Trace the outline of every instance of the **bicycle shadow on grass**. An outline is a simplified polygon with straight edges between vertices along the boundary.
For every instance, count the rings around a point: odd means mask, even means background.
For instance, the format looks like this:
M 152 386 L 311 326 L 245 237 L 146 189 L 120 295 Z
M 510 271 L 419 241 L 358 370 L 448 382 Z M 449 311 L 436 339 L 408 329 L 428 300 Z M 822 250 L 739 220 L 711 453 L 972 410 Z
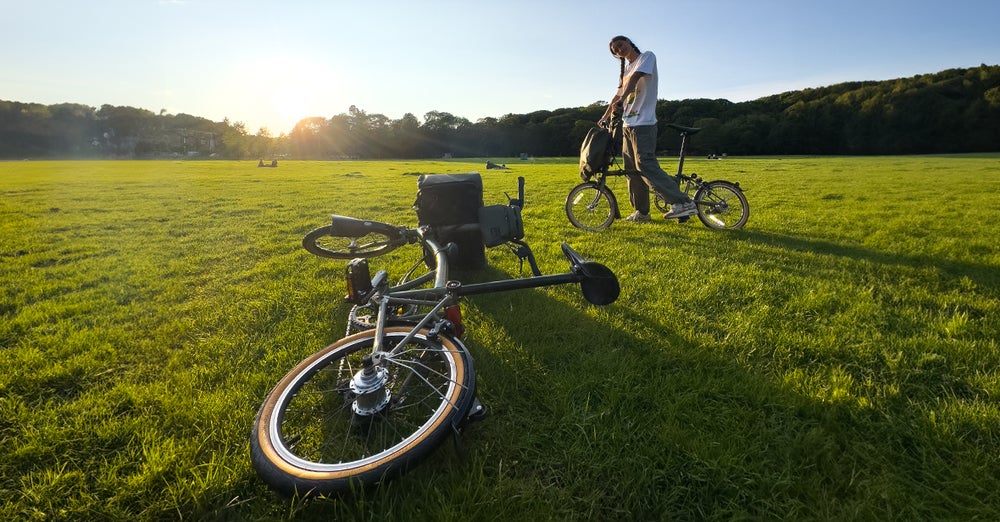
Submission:
M 361 496 L 361 506 L 344 507 L 352 512 L 381 511 L 380 506 L 400 506 L 396 499 L 415 498 L 431 511 L 456 517 L 489 511 L 495 515 L 533 513 L 543 518 L 576 517 L 651 519 L 750 516 L 773 518 L 796 514 L 826 518 L 861 513 L 934 515 L 1000 513 L 989 502 L 962 506 L 946 500 L 937 512 L 923 504 L 923 498 L 986 498 L 998 479 L 984 473 L 971 494 L 933 474 L 953 462 L 954 458 L 974 469 L 970 456 L 984 448 L 978 440 L 948 440 L 949 451 L 939 450 L 940 436 L 915 407 L 939 400 L 938 396 L 904 397 L 875 409 L 866 409 L 849 400 L 829 400 L 803 394 L 774 373 L 755 371 L 756 366 L 721 341 L 712 346 L 698 344 L 685 329 L 684 318 L 665 318 L 644 307 L 640 296 L 656 289 L 637 288 L 625 277 L 620 300 L 606 307 L 589 306 L 576 284 L 473 296 L 463 299 L 466 343 L 474 357 L 479 396 L 491 410 L 485 421 L 469 425 L 455 446 L 446 443 L 417 468 Z M 916 268 L 928 266 L 927 256 L 903 256 L 828 241 L 755 231 L 735 231 L 720 242 L 698 243 L 695 248 L 731 250 L 734 241 L 768 249 L 769 256 L 737 250 L 737 262 L 769 262 L 779 271 L 803 270 L 794 253 L 807 252 Z M 996 289 L 995 277 L 979 273 L 985 266 L 937 262 L 950 275 L 967 276 Z M 455 274 L 467 283 L 518 277 L 490 266 L 473 274 Z M 914 468 L 927 470 L 919 484 L 911 475 Z
M 880 265 L 891 266 L 901 266 L 914 269 L 936 268 L 949 278 L 957 279 L 967 277 L 991 293 L 996 294 L 1000 288 L 1000 273 L 995 266 L 950 260 L 924 253 L 909 255 L 882 251 L 820 239 L 752 230 L 742 230 L 730 235 L 733 239 L 750 243 L 762 247 L 788 252 L 805 252 L 846 258 L 857 261 L 865 261 Z
M 933 452 L 917 425 L 872 419 L 849 403 L 830 403 L 803 396 L 768 375 L 758 374 L 726 351 L 697 346 L 668 321 L 651 321 L 653 312 L 630 300 L 627 280 L 619 302 L 599 309 L 586 305 L 576 285 L 474 296 L 464 300 L 466 341 L 475 359 L 479 395 L 491 410 L 485 421 L 471 425 L 459 439 L 462 452 L 439 448 L 426 462 L 364 498 L 370 509 L 393 498 L 419 498 L 431 512 L 467 515 L 486 509 L 497 515 L 524 513 L 546 516 L 649 519 L 744 515 L 774 517 L 793 513 L 820 516 L 865 512 L 906 512 L 913 499 L 898 492 L 914 485 L 904 466 L 896 465 Z M 483 280 L 510 276 L 491 267 L 484 272 Z

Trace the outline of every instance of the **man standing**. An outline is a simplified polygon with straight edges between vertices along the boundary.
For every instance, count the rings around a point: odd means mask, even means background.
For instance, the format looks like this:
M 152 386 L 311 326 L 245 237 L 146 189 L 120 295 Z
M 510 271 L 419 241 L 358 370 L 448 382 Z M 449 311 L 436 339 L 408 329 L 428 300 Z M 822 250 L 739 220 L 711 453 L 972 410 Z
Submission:
M 627 175 L 631 203 L 635 210 L 626 220 L 636 222 L 650 222 L 650 203 L 649 188 L 653 189 L 672 205 L 663 218 L 668 219 L 690 216 L 697 212 L 695 204 L 680 189 L 677 181 L 661 169 L 655 156 L 657 137 L 657 121 L 655 112 L 657 99 L 658 77 L 655 55 L 651 51 L 641 52 L 631 40 L 624 36 L 615 36 L 609 44 L 610 52 L 621 61 L 619 88 L 601 120 L 605 122 L 618 111 L 622 111 L 624 141 L 622 154 L 625 170 L 638 173 Z

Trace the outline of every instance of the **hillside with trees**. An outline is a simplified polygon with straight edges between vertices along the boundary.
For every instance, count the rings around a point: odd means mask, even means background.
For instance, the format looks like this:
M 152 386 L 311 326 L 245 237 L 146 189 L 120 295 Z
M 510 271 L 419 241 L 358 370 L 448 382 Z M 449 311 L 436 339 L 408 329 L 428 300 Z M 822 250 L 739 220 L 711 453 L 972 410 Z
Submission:
M 604 111 L 604 101 L 587 106 L 485 118 L 473 122 L 446 112 L 430 111 L 421 120 L 408 112 L 398 121 L 351 106 L 347 112 L 330 117 L 312 117 L 301 120 L 290 133 L 275 137 L 265 128 L 251 134 L 242 122 L 215 122 L 195 116 L 108 105 L 97 108 L 71 103 L 48 105 L 0 100 L 0 159 L 51 158 L 162 158 L 173 157 L 247 159 L 270 158 L 323 159 L 351 158 L 366 159 L 461 157 L 576 156 L 583 137 Z M 694 141 L 695 152 L 737 155 L 781 154 L 786 155 L 877 155 L 982 152 L 1000 152 L 1000 65 L 983 65 L 973 68 L 948 70 L 896 80 L 853 82 L 783 93 L 739 104 L 722 99 L 660 100 L 656 109 L 661 126 L 669 122 L 705 128 Z M 659 148 L 664 151 L 677 150 L 676 134 L 661 128 Z

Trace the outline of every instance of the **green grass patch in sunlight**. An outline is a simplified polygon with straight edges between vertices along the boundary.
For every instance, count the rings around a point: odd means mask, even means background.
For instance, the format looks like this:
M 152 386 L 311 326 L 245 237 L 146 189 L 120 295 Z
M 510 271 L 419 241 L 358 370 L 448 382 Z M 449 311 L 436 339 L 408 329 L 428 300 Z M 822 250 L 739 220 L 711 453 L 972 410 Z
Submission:
M 996 316 L 1000 315 L 1000 206 L 1000 155 L 850 158 L 819 157 L 687 159 L 687 171 L 742 183 L 752 207 L 750 221 L 742 231 L 714 232 L 696 222 L 617 223 L 599 234 L 573 229 L 563 213 L 564 196 L 578 181 L 575 159 L 504 160 L 511 171 L 484 170 L 484 161 L 283 162 L 278 169 L 257 169 L 254 162 L 10 162 L 0 171 L 0 520 L 144 519 L 615 520 L 704 519 L 999 519 L 1000 508 L 1000 354 Z M 415 226 L 414 202 L 419 173 L 481 172 L 487 204 L 504 203 L 520 175 L 526 178 L 525 230 L 544 274 L 564 271 L 560 241 L 617 272 L 623 291 L 616 304 L 600 308 L 587 305 L 576 287 L 558 287 L 470 297 L 465 302 L 466 342 L 475 357 L 480 394 L 492 414 L 405 476 L 354 496 L 303 502 L 276 497 L 258 480 L 249 464 L 248 435 L 255 411 L 269 390 L 296 362 L 344 334 L 343 261 L 315 258 L 300 247 L 301 237 L 336 214 Z M 518 261 L 504 249 L 491 249 L 489 273 L 518 277 Z M 398 275 L 417 252 L 401 249 L 371 263 Z M 627 208 L 627 189 L 621 180 L 610 185 Z

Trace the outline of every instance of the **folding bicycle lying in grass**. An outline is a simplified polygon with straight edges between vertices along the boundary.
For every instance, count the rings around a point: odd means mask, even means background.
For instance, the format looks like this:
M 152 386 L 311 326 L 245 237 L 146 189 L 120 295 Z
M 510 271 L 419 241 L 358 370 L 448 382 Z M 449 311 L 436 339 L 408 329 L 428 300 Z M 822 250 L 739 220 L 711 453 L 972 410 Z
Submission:
M 608 130 L 611 134 L 608 149 L 595 165 L 586 165 L 588 159 L 581 153 L 581 176 L 585 181 L 571 189 L 565 203 L 565 211 L 570 222 L 578 228 L 595 231 L 607 228 L 617 219 L 621 217 L 616 197 L 607 184 L 607 177 L 624 176 L 631 173 L 617 166 L 617 155 L 621 147 L 621 119 L 616 117 Z M 741 229 L 748 220 L 750 209 L 749 204 L 739 183 L 722 180 L 705 181 L 696 174 L 685 175 L 683 170 L 687 137 L 699 132 L 700 128 L 686 127 L 670 123 L 666 126 L 680 133 L 681 139 L 678 167 L 676 178 L 682 191 L 694 201 L 700 221 L 706 226 L 713 229 Z M 655 194 L 655 205 L 658 210 L 666 212 L 670 206 L 661 195 Z M 685 222 L 690 218 L 686 217 L 677 218 L 679 222 Z
M 568 273 L 541 276 L 528 247 L 521 239 L 520 210 L 523 200 L 523 183 L 520 179 L 519 198 L 507 204 L 481 208 L 479 224 L 410 228 L 334 215 L 331 224 L 312 231 L 302 241 L 306 249 L 317 256 L 351 260 L 347 267 L 347 301 L 353 303 L 347 336 L 306 358 L 281 379 L 259 409 L 251 435 L 251 460 L 259 476 L 278 492 L 303 495 L 330 494 L 373 483 L 403 470 L 436 448 L 449 434 L 456 433 L 465 422 L 485 412 L 476 395 L 476 379 L 472 357 L 460 340 L 462 328 L 459 301 L 464 296 L 578 282 L 587 301 L 602 306 L 616 301 L 620 290 L 615 274 L 603 265 L 585 260 L 565 243 L 561 247 L 570 264 Z M 486 246 L 510 245 L 520 258 L 530 260 L 534 276 L 470 284 L 449 279 L 449 256 L 456 254 L 456 243 L 445 244 L 439 239 L 463 230 L 481 233 Z M 367 259 L 413 243 L 422 248 L 412 269 L 393 287 L 385 270 L 370 277 Z

